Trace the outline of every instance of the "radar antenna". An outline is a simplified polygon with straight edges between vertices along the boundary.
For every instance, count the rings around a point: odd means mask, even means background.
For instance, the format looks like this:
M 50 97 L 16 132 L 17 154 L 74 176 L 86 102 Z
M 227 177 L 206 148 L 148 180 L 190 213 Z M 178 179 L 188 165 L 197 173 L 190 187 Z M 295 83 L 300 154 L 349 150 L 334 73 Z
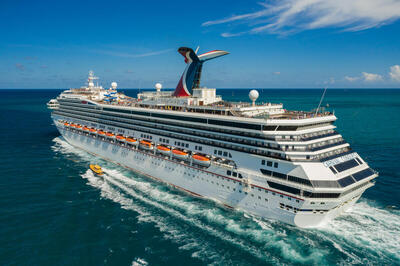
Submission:
M 316 116 L 320 108 L 322 102 L 324 98 L 325 94 L 327 90 L 327 88 L 326 86 L 322 95 L 318 106 L 316 110 L 315 115 Z

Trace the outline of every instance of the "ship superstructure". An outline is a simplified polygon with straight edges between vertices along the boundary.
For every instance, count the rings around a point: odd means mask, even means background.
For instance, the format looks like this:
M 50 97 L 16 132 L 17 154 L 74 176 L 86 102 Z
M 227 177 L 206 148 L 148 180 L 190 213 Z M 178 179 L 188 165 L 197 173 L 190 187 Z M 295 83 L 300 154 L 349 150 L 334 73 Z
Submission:
M 139 93 L 135 99 L 117 91 L 117 85 L 114 81 L 109 89 L 93 84 L 96 78 L 90 71 L 87 87 L 66 90 L 48 103 L 55 124 L 62 135 L 69 143 L 86 151 L 130 168 L 135 171 L 170 184 L 195 195 L 216 200 L 229 207 L 240 209 L 258 216 L 279 220 L 301 227 L 314 227 L 334 218 L 350 208 L 368 187 L 372 187 L 377 174 L 349 145 L 336 130 L 335 122 L 336 117 L 333 113 L 319 110 L 311 112 L 284 110 L 282 104 L 256 103 L 258 92 L 254 90 L 248 94 L 253 103 L 237 103 L 225 101 L 216 94 L 216 89 L 200 87 L 202 66 L 205 61 L 228 54 L 224 51 L 216 50 L 200 55 L 189 48 L 183 47 L 178 50 L 184 57 L 187 65 L 175 91 L 162 91 L 162 84 L 156 84 L 156 90 Z

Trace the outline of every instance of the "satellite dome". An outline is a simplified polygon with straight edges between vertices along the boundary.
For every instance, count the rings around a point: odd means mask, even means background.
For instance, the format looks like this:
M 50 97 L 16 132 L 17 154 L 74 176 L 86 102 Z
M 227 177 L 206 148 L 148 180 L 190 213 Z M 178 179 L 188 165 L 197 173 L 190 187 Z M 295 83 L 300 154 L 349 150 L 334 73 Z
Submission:
M 94 87 L 94 83 L 93 82 L 89 82 L 88 86 L 89 84 L 89 87 Z
M 257 90 L 252 90 L 249 92 L 249 96 L 250 100 L 254 102 L 255 101 L 256 101 L 259 96 L 259 94 Z
M 117 82 L 113 82 L 112 81 L 111 86 L 112 89 L 116 89 L 117 87 Z
M 159 91 L 161 90 L 162 86 L 162 84 L 160 83 L 156 83 L 155 86 L 156 90 Z

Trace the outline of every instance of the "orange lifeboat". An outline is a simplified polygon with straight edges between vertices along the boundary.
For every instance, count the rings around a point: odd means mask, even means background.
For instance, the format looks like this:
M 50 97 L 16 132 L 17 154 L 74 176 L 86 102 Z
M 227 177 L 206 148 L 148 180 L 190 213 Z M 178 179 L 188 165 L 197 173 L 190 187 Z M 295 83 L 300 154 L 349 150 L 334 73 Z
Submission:
M 69 126 L 70 124 L 66 122 L 65 121 L 64 126 Z
M 150 150 L 154 149 L 153 148 L 153 144 L 150 142 L 145 140 L 141 140 L 140 142 L 140 146 L 145 149 Z
M 92 133 L 93 133 L 97 131 L 93 128 L 91 128 L 88 130 Z
M 89 131 L 89 128 L 85 126 L 82 128 L 82 129 L 86 131 Z
M 137 143 L 137 140 L 131 137 L 127 137 L 126 140 L 127 142 L 132 143 Z
M 158 145 L 157 148 L 158 151 L 163 154 L 167 154 L 166 155 L 170 154 L 171 150 L 171 149 L 167 147 L 162 145 Z
M 77 129 L 81 129 L 83 127 L 81 125 L 77 125 L 75 126 Z
M 172 152 L 175 157 L 183 159 L 187 159 L 188 157 L 188 153 L 184 151 L 177 149 L 173 149 Z
M 105 132 L 101 130 L 99 130 L 96 132 L 100 135 L 105 135 Z
M 202 155 L 196 154 L 192 156 L 193 162 L 194 162 L 201 165 L 205 166 L 209 166 L 211 162 L 210 158 L 207 157 Z
M 117 139 L 121 141 L 127 140 L 126 139 L 126 138 L 120 135 L 116 136 Z
M 106 135 L 108 137 L 115 137 L 115 135 L 113 133 L 109 132 L 107 132 Z
M 70 123 L 70 125 L 71 127 L 75 127 L 76 125 L 74 123 Z

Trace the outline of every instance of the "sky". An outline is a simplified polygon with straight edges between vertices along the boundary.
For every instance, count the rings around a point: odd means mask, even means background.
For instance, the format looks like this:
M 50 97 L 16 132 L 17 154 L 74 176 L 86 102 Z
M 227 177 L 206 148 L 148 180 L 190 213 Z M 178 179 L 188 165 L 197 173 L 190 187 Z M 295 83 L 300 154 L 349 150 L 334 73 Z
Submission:
M 107 88 L 112 81 L 116 81 L 119 88 L 152 88 L 156 82 L 162 83 L 164 88 L 175 88 L 185 67 L 183 57 L 176 51 L 183 45 L 195 49 L 199 46 L 199 54 L 215 49 L 226 50 L 231 54 L 205 63 L 202 76 L 202 86 L 215 88 L 400 88 L 400 0 L 254 0 L 233 1 L 229 0 L 177 1 L 73 1 L 40 1 L 0 0 L 0 88 L 60 88 L 79 87 L 85 84 L 89 70 L 93 70 L 103 86 Z

